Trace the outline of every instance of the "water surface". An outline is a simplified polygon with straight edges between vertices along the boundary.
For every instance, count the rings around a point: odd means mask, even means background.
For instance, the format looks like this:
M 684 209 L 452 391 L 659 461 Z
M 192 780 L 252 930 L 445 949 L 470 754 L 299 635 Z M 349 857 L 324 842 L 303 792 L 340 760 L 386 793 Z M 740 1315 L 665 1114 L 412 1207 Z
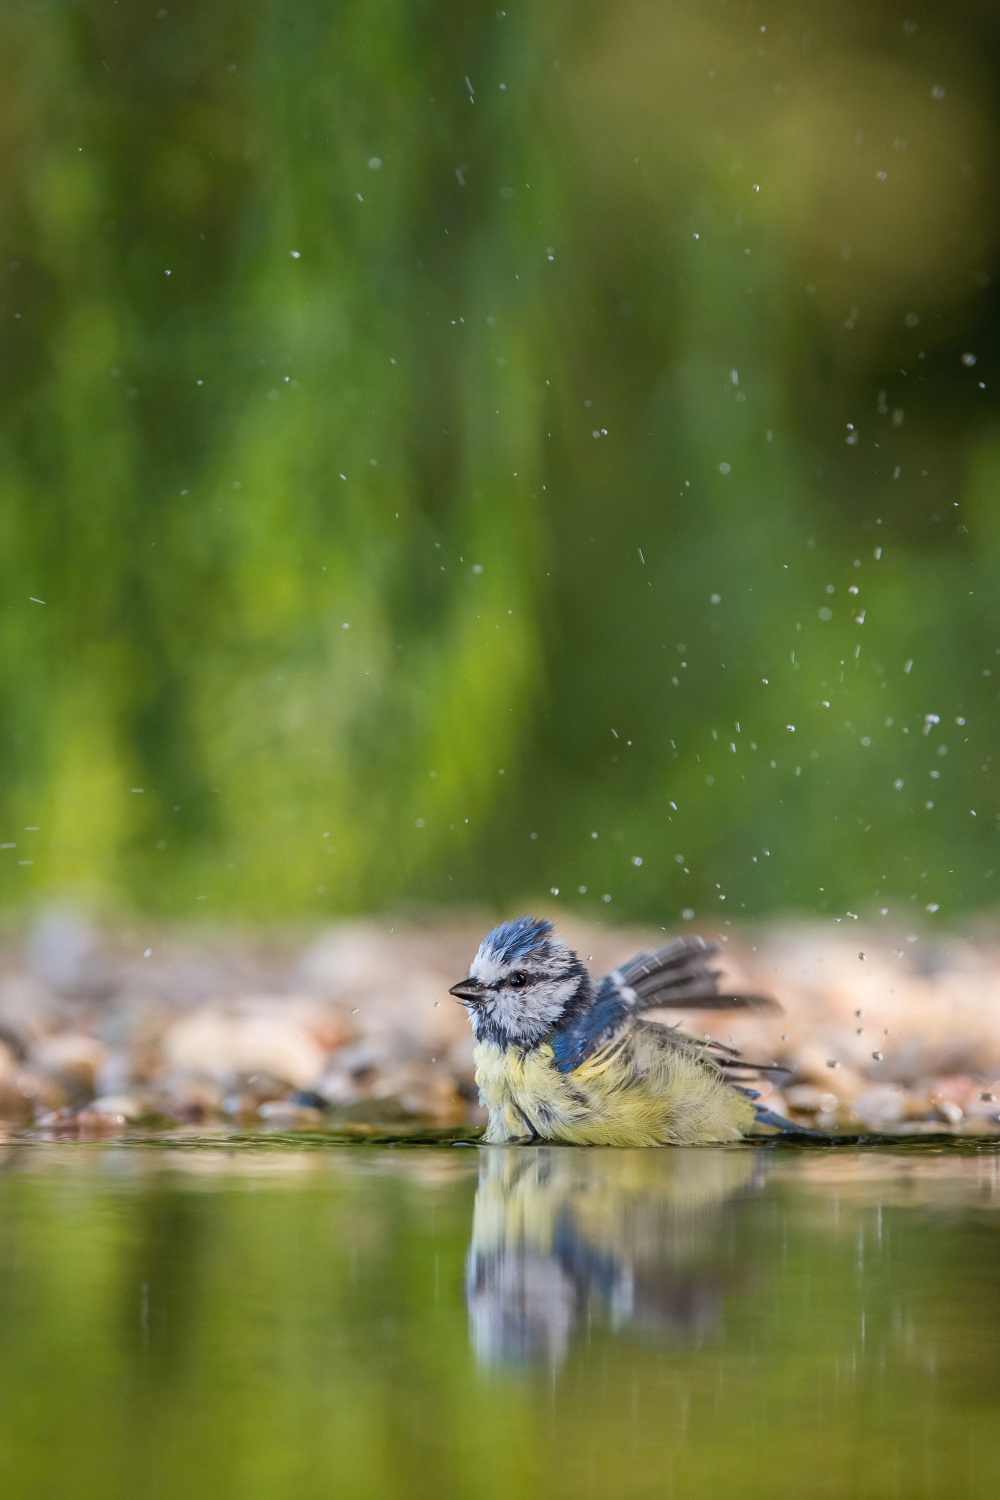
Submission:
M 989 1148 L 596 1150 L 367 1145 L 323 1150 L 28 1145 L 9 1147 L 0 1179 L 0 1483 L 23 1500 L 204 1495 L 220 1500 L 309 1500 L 314 1497 L 716 1496 L 724 1485 L 742 1497 L 992 1497 L 1000 1464 L 1000 1156 Z

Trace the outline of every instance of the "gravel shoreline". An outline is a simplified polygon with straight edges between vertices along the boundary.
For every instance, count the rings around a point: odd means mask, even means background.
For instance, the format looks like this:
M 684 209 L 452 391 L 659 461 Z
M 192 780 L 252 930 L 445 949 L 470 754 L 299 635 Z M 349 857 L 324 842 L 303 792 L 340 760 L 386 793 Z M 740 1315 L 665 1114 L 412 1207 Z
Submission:
M 483 914 L 343 923 L 296 933 L 91 924 L 73 912 L 51 911 L 26 932 L 0 940 L 0 1131 L 9 1138 L 24 1135 L 95 1138 L 136 1129 L 221 1126 L 269 1131 L 349 1125 L 467 1127 L 483 1123 L 472 1074 L 472 1043 L 465 1016 L 446 991 L 464 973 L 490 918 Z M 703 935 L 722 939 L 719 966 L 732 980 L 776 997 L 780 1014 L 664 1013 L 662 1018 L 735 1045 L 751 1060 L 780 1063 L 787 1071 L 758 1084 L 770 1109 L 829 1133 L 1000 1135 L 1000 944 L 987 934 L 893 935 L 856 923 L 845 929 L 794 922 Z M 664 937 L 662 930 L 590 925 L 557 913 L 560 930 L 599 973 Z

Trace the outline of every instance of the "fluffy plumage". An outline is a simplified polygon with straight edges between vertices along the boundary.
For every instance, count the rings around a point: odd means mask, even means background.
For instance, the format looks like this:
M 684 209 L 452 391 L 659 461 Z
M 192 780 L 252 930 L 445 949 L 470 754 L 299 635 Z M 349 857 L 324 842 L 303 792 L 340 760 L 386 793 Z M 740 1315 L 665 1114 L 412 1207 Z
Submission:
M 763 1118 L 751 1091 L 728 1082 L 726 1072 L 748 1066 L 730 1049 L 698 1041 L 678 1030 L 642 1019 L 641 1011 L 657 1006 L 722 1009 L 741 1007 L 772 1008 L 774 1003 L 757 996 L 717 993 L 718 974 L 706 965 L 715 948 L 700 938 L 676 938 L 605 976 L 595 992 L 588 970 L 546 921 L 526 916 L 494 928 L 482 942 L 466 979 L 450 990 L 467 1007 L 476 1038 L 476 1079 L 489 1119 L 486 1141 L 497 1143 L 543 1139 L 568 1143 L 627 1146 L 740 1140 Z

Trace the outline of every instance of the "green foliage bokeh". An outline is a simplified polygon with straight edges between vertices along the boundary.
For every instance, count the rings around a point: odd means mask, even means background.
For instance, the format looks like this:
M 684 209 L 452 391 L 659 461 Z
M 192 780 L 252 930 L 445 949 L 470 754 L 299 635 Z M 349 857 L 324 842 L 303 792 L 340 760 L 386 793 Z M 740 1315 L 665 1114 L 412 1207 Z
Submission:
M 64 895 L 185 911 L 339 912 L 415 898 L 508 901 L 538 890 L 666 922 L 685 910 L 733 915 L 784 907 L 953 914 L 991 900 L 1000 808 L 992 776 L 1000 639 L 996 559 L 1000 461 L 995 399 L 1000 22 L 989 5 L 771 5 L 533 1 L 515 6 L 255 0 L 123 5 L 114 0 L 8 0 L 0 24 L 0 890 L 7 903 Z

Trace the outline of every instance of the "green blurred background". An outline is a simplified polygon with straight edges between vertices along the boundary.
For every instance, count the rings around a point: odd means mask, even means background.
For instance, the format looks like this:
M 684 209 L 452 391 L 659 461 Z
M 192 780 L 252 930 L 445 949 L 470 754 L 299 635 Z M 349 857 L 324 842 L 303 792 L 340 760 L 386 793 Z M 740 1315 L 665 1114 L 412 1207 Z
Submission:
M 448 898 L 504 904 L 551 889 L 583 910 L 659 920 L 784 910 L 889 912 L 941 922 L 992 901 L 1000 809 L 994 771 L 1000 656 L 1000 428 L 997 421 L 1000 6 L 979 0 L 939 3 L 530 0 L 504 8 L 430 0 L 5 0 L 0 28 L 0 900 L 13 907 L 58 897 L 187 913 L 321 914 Z

